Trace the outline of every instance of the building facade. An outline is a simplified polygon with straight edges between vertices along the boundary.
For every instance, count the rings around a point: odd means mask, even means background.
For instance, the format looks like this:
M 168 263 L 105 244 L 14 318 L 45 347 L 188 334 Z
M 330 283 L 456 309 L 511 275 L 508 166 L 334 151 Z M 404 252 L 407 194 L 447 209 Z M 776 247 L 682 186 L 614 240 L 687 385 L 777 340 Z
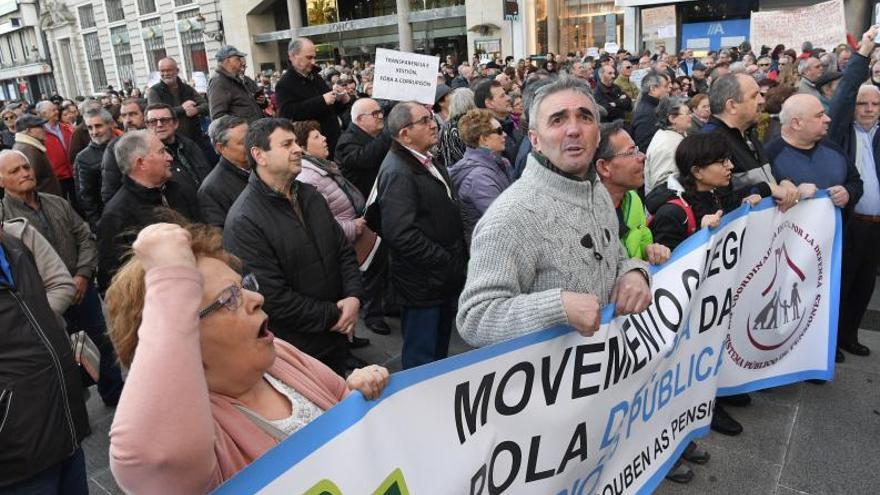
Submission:
M 58 93 L 66 97 L 104 93 L 110 85 L 117 89 L 143 88 L 158 80 L 157 62 L 164 57 L 171 57 L 178 61 L 181 79 L 197 83 L 202 80 L 199 73 L 209 76 L 211 66 L 210 60 L 223 43 L 223 29 L 217 2 L 213 0 L 64 0 L 54 3 L 51 15 L 45 16 L 44 31 L 54 67 Z
M 0 0 L 0 100 L 27 99 L 37 99 L 46 94 L 50 94 L 55 90 L 52 70 L 41 34 L 40 7 L 35 0 Z

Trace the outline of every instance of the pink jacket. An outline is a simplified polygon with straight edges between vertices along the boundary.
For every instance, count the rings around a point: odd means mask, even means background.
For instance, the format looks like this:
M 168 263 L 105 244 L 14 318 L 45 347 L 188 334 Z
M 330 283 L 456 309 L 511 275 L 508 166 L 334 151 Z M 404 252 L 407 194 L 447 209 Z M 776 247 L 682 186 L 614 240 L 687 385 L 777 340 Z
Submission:
M 304 157 L 302 162 L 302 170 L 296 180 L 314 186 L 327 202 L 333 215 L 342 228 L 345 235 L 350 243 L 354 243 L 356 236 L 355 221 L 358 217 L 349 198 L 342 189 L 334 180 L 327 171 L 319 167 Z
M 150 270 L 145 276 L 146 296 L 137 349 L 110 432 L 110 466 L 117 483 L 127 492 L 173 494 L 207 493 L 276 445 L 275 441 L 237 409 L 233 398 L 209 392 L 202 364 L 197 314 L 202 294 L 202 278 L 197 269 L 178 266 Z M 348 391 L 345 381 L 324 365 L 280 339 L 275 339 L 277 357 L 269 373 L 291 386 L 323 410 L 327 410 L 345 397 Z

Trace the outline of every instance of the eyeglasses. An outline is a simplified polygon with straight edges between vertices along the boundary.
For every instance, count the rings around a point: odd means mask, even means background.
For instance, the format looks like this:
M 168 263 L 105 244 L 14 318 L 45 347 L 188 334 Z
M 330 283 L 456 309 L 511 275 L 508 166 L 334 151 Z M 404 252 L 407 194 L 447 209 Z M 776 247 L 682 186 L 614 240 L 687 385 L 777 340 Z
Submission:
M 383 118 L 384 114 L 382 110 L 380 109 L 381 110 L 376 110 L 371 112 L 359 114 L 358 116 L 371 116 L 378 119 L 379 118 Z
M 504 135 L 504 131 L 502 127 L 496 127 L 498 128 L 493 128 L 492 130 L 485 133 L 485 135 L 495 134 L 500 135 Z
M 639 147 L 635 145 L 631 150 L 624 152 L 618 153 L 611 155 L 611 158 L 620 157 L 637 157 L 643 155 L 643 154 Z
M 218 310 L 224 306 L 228 311 L 233 312 L 239 308 L 243 302 L 242 291 L 244 289 L 254 292 L 259 291 L 259 285 L 256 278 L 253 274 L 248 274 L 243 277 L 240 285 L 232 285 L 223 290 L 215 301 L 203 309 L 199 311 L 199 319 L 203 319 L 212 313 Z
M 768 63 L 758 63 L 760 64 L 756 64 L 760 67 L 768 67 L 771 65 Z
M 429 114 L 423 117 L 404 126 L 404 128 L 411 127 L 418 125 L 426 125 L 430 122 L 433 121 L 433 116 Z
M 176 119 L 169 117 L 164 117 L 161 118 L 148 119 L 145 121 L 146 125 L 151 127 L 156 126 L 160 124 L 164 126 L 170 123 Z

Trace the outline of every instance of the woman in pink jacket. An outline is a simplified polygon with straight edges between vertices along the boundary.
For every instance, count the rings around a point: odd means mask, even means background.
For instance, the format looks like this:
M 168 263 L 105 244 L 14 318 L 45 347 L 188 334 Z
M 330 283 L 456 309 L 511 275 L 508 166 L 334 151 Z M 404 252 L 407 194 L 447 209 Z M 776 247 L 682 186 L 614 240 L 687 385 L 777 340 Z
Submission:
M 142 229 L 133 245 L 135 255 L 117 274 L 107 294 L 112 339 L 121 363 L 130 370 L 110 433 L 110 466 L 119 486 L 129 493 L 204 493 L 211 490 L 344 398 L 352 390 L 360 390 L 369 400 L 378 397 L 388 380 L 388 371 L 376 365 L 354 371 L 345 381 L 324 365 L 285 342 L 273 338 L 254 278 L 237 274 L 238 261 L 222 249 L 220 230 L 212 227 L 155 224 Z
M 338 166 L 328 159 L 329 153 L 326 137 L 321 133 L 320 124 L 316 121 L 293 122 L 297 142 L 303 147 L 302 170 L 297 177 L 298 181 L 314 186 L 326 200 L 336 220 L 340 225 L 350 243 L 354 244 L 355 240 L 363 233 L 366 223 L 363 217 L 365 206 L 365 199 L 359 190 L 343 176 Z

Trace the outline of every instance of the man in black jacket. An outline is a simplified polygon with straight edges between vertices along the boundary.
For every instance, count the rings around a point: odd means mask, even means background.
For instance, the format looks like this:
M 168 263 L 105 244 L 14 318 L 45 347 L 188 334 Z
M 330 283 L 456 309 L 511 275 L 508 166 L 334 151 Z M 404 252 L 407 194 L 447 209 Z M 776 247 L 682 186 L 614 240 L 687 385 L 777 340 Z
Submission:
M 106 291 L 115 272 L 127 260 L 130 247 L 140 229 L 158 221 L 157 208 L 163 207 L 171 209 L 193 221 L 200 219 L 195 191 L 182 186 L 172 179 L 172 158 L 162 141 L 150 130 L 138 130 L 127 133 L 117 140 L 115 150 L 117 160 L 124 175 L 121 188 L 106 205 L 97 229 L 98 263 L 98 285 L 102 292 Z
M 161 79 L 158 83 L 149 88 L 147 95 L 148 104 L 164 103 L 171 106 L 179 124 L 178 133 L 199 144 L 205 138 L 201 128 L 201 117 L 208 116 L 209 112 L 207 100 L 179 78 L 179 69 L 176 61 L 171 58 L 164 58 L 157 63 Z
M 344 376 L 348 354 L 347 340 L 351 338 L 357 321 L 361 294 L 361 278 L 355 254 L 321 194 L 312 186 L 294 180 L 301 170 L 302 149 L 297 145 L 292 125 L 287 119 L 267 118 L 252 123 L 245 140 L 252 171 L 248 184 L 228 213 L 224 229 L 224 247 L 242 260 L 246 270 L 254 274 L 259 282 L 270 324 L 276 335 L 323 362 L 340 375 Z
M 221 157 L 217 164 L 204 180 L 198 191 L 198 197 L 204 223 L 223 228 L 228 211 L 247 185 L 250 171 L 245 144 L 245 139 L 249 126 L 245 119 L 228 115 L 212 121 L 209 130 L 209 136 L 214 147 Z
M 437 127 L 432 115 L 423 105 L 408 101 L 394 107 L 388 116 L 388 130 L 395 141 L 381 166 L 377 182 L 377 203 L 379 216 L 378 220 L 368 209 L 368 222 L 380 235 L 391 251 L 390 274 L 395 294 L 402 306 L 401 326 L 403 335 L 402 366 L 408 368 L 446 358 L 451 330 L 456 312 L 456 303 L 465 279 L 466 253 L 461 218 L 452 183 L 445 167 L 434 162 L 428 150 L 437 142 Z
M 0 493 L 88 493 L 84 454 L 80 444 L 89 431 L 89 423 L 77 369 L 68 337 L 50 308 L 43 284 L 31 253 L 17 238 L 0 232 L 0 352 L 0 411 L 4 411 L 0 438 Z
M 101 198 L 101 185 L 103 157 L 108 144 L 113 136 L 114 120 L 107 110 L 100 108 L 87 111 L 84 117 L 84 123 L 88 131 L 90 139 L 89 145 L 77 155 L 74 161 L 74 175 L 79 204 L 84 212 L 90 228 L 94 232 L 103 210 L 104 203 Z
M 105 150 L 101 167 L 102 171 L 101 184 L 101 197 L 103 204 L 107 204 L 121 186 L 122 180 L 122 174 L 117 163 L 115 153 L 115 144 L 119 139 L 115 139 L 110 142 Z M 120 109 L 120 118 L 122 122 L 124 131 L 128 132 L 145 128 L 144 118 L 146 107 L 146 101 L 141 98 L 128 98 L 122 101 Z
M 354 184 L 365 197 L 369 196 L 382 162 L 391 144 L 391 139 L 389 134 L 383 131 L 385 124 L 383 111 L 375 100 L 368 98 L 363 98 L 356 101 L 352 107 L 352 123 L 341 136 L 336 147 L 336 160 L 345 177 Z
M 171 107 L 165 104 L 160 103 L 147 106 L 145 123 L 161 140 L 173 158 L 172 171 L 172 180 L 191 190 L 194 195 L 212 167 L 208 164 L 202 151 L 196 143 L 178 133 L 178 121 Z
M 610 122 L 624 119 L 628 111 L 632 110 L 632 102 L 628 96 L 614 82 L 616 76 L 614 68 L 611 64 L 600 66 L 599 73 L 599 82 L 594 92 L 596 102 L 606 110 L 607 114 L 605 121 Z
M 336 85 L 332 90 L 320 76 L 319 70 L 315 65 L 316 50 L 314 44 L 306 38 L 295 38 L 289 43 L 288 52 L 291 68 L 286 71 L 275 87 L 279 116 L 295 121 L 315 120 L 319 122 L 322 134 L 326 137 L 331 159 L 341 132 L 338 115 L 349 101 L 349 96 Z
M 365 198 L 369 197 L 381 164 L 385 157 L 392 142 L 389 133 L 383 132 L 384 124 L 384 114 L 376 100 L 364 98 L 356 101 L 352 107 L 352 122 L 340 138 L 336 151 L 336 160 L 345 176 L 361 191 Z M 366 326 L 376 333 L 383 335 L 390 334 L 390 329 L 384 319 L 383 295 L 386 287 L 388 262 L 387 248 L 381 243 L 372 262 L 363 275 L 364 290 L 363 307 L 364 318 Z
M 640 91 L 641 97 L 633 112 L 631 129 L 630 133 L 639 149 L 646 151 L 657 129 L 657 120 L 656 109 L 661 99 L 669 95 L 670 81 L 665 73 L 651 71 L 643 78 Z

